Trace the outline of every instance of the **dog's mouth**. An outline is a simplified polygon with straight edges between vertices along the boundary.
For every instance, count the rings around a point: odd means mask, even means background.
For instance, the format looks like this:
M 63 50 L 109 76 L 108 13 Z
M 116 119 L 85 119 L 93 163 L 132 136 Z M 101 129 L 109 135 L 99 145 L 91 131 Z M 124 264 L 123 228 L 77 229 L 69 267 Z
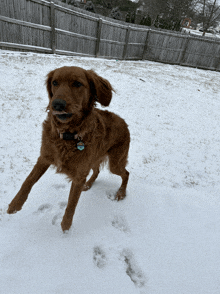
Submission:
M 68 113 L 64 111 L 53 111 L 52 114 L 54 115 L 60 120 L 64 121 L 71 117 L 72 117 L 72 113 Z

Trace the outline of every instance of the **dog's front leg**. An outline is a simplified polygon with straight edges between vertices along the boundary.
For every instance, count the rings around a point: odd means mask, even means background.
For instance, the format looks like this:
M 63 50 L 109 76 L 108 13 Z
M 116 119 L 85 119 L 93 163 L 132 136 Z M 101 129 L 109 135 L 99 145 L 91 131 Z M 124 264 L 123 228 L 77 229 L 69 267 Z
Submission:
M 72 224 L 73 215 L 74 215 L 76 207 L 84 185 L 86 180 L 86 177 L 84 180 L 76 183 L 77 182 L 72 182 L 68 202 L 63 219 L 61 223 L 62 230 L 64 231 L 69 230 Z
M 32 187 L 40 178 L 46 171 L 49 168 L 50 164 L 46 163 L 45 162 L 43 158 L 39 157 L 38 160 L 33 169 L 29 175 L 26 179 L 21 187 L 21 188 L 17 194 L 14 198 L 9 205 L 7 212 L 9 214 L 15 213 L 20 210 L 27 199 Z

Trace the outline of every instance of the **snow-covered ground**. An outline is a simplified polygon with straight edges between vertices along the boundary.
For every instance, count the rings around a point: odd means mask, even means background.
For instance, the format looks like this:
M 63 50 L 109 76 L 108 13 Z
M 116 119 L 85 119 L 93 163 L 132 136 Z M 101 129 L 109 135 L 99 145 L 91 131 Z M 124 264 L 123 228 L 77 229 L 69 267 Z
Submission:
M 220 118 L 220 100 L 219 95 L 220 73 L 151 62 L 134 62 L 47 55 L 0 51 L 0 94 L 1 100 L 0 117 L 1 125 L 0 160 L 0 294 L 113 294 L 220 294 L 220 138 L 219 134 Z M 70 184 L 64 176 L 55 173 L 53 168 L 49 169 L 32 190 L 22 210 L 14 215 L 6 215 L 7 207 L 37 160 L 41 142 L 41 125 L 46 116 L 45 110 L 48 100 L 44 83 L 46 74 L 51 70 L 64 65 L 74 65 L 93 70 L 110 81 L 116 91 L 109 109 L 122 116 L 128 124 L 131 134 L 131 142 L 128 168 L 130 175 L 126 199 L 120 202 L 111 201 L 120 184 L 120 178 L 111 174 L 105 167 L 91 190 L 82 193 L 74 218 L 73 225 L 68 234 L 62 234 L 60 223 L 68 197 Z

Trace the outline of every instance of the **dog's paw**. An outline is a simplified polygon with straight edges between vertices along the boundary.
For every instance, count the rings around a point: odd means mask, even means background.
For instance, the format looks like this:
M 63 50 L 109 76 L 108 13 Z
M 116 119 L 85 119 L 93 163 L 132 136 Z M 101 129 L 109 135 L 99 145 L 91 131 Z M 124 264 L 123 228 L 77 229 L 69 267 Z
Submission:
M 124 217 L 122 216 L 115 216 L 111 223 L 113 227 L 114 227 L 119 230 L 125 232 L 129 232 L 129 228 L 127 223 Z
M 93 260 L 95 265 L 99 268 L 104 268 L 106 264 L 106 259 L 105 252 L 98 246 L 97 246 L 93 248 Z
M 8 215 L 9 214 L 14 214 L 18 212 L 16 211 L 20 211 L 19 210 L 13 207 L 9 206 L 7 210 Z
M 8 214 L 14 214 L 22 209 L 23 203 L 24 202 L 18 201 L 17 202 L 16 196 L 9 205 L 7 211 Z
M 67 217 L 65 213 L 64 215 L 61 223 L 61 227 L 64 233 L 68 231 L 69 231 L 70 227 L 71 229 L 72 221 L 72 217 Z
M 143 273 L 137 266 L 132 253 L 130 250 L 125 249 L 121 252 L 120 257 L 120 258 L 124 263 L 126 273 L 134 284 L 138 287 L 141 288 L 145 286 L 147 281 Z
M 91 185 L 90 185 L 86 183 L 87 184 L 84 184 L 82 191 L 88 191 L 91 187 Z
M 120 188 L 116 194 L 115 199 L 115 200 L 119 201 L 124 199 L 126 197 L 126 193 L 125 189 L 121 188 Z
M 111 200 L 112 201 L 118 201 L 123 200 L 126 196 L 126 192 L 124 191 L 125 190 L 120 188 L 117 192 L 118 193 L 111 192 L 107 192 L 107 198 Z

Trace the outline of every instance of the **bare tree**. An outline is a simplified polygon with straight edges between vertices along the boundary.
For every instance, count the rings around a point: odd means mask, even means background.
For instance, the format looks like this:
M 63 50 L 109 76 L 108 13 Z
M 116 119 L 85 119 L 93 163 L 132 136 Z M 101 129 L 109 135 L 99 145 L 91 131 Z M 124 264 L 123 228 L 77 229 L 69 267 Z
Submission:
M 203 36 L 204 36 L 206 32 L 211 28 L 209 27 L 215 26 L 218 18 L 219 18 L 220 14 L 220 7 L 217 2 L 219 2 L 216 0 L 195 0 L 196 4 L 195 9 L 195 13 L 194 20 L 198 23 L 202 23 L 203 29 Z
M 116 7 L 112 9 L 110 15 L 110 17 L 114 19 L 121 20 L 122 18 L 121 11 L 120 13 L 119 7 Z
M 139 0 L 139 5 L 143 5 L 144 7 L 144 13 L 147 15 L 149 15 L 152 21 L 152 24 L 153 26 L 156 20 L 158 15 L 162 14 L 165 10 L 166 5 L 166 1 L 160 0 Z
M 96 12 L 95 9 L 94 5 L 92 1 L 87 1 L 87 2 L 85 6 L 85 10 L 95 13 Z
M 155 24 L 155 21 L 157 21 L 159 16 L 165 19 L 173 19 L 177 20 L 178 19 L 180 20 L 191 15 L 192 9 L 193 4 L 195 0 L 144 0 L 140 0 L 139 3 L 140 4 L 144 3 L 145 10 L 147 14 L 151 17 L 152 21 L 152 24 Z
M 218 4 L 217 6 L 217 0 L 202 0 L 198 2 L 201 4 L 202 4 L 202 11 L 200 14 L 203 25 L 203 37 L 207 31 L 211 26 L 215 25 L 216 21 L 220 14 L 220 8 Z

